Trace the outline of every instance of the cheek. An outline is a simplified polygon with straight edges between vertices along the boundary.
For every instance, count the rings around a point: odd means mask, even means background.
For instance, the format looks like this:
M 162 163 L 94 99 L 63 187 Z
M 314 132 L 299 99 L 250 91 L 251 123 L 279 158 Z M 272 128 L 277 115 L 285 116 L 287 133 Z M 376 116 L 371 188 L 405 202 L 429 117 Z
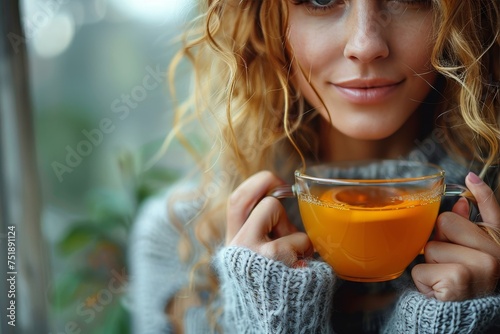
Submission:
M 339 52 L 340 48 L 338 34 L 334 29 L 338 29 L 337 25 L 333 23 L 327 26 L 322 23 L 313 24 L 309 22 L 297 24 L 289 26 L 289 31 L 288 40 L 290 51 L 293 55 L 294 63 L 300 65 L 305 73 L 321 71 L 328 70 L 334 62 L 338 61 Z
M 419 100 L 423 99 L 432 88 L 434 84 L 436 76 L 436 73 L 431 64 L 432 46 L 425 47 L 428 42 L 421 40 L 419 45 L 424 46 L 420 48 L 409 48 L 404 51 L 405 53 L 401 59 L 402 59 L 404 63 L 403 66 L 407 68 L 407 76 L 410 81 L 413 91 L 409 92 L 411 98 L 412 96 Z
M 290 31 L 289 44 L 290 49 L 292 56 L 293 64 L 297 72 L 300 63 L 300 66 L 303 70 L 305 72 L 313 67 L 314 61 L 313 61 L 316 57 L 316 47 L 314 47 L 315 41 L 311 39 L 309 34 L 303 32 L 299 32 L 298 29 Z
M 404 65 L 406 66 L 417 75 L 425 75 L 428 71 L 432 70 L 431 59 L 432 49 L 429 45 L 427 48 L 423 42 L 422 43 L 423 47 L 417 49 L 408 47 L 408 48 L 404 50 L 404 55 L 400 58 L 404 61 Z
M 432 20 L 428 18 L 417 26 L 411 26 L 406 28 L 400 24 L 396 25 L 395 31 L 406 31 L 406 35 L 401 36 L 393 35 L 393 41 L 399 41 L 392 44 L 393 50 L 397 55 L 396 58 L 405 63 L 404 65 L 415 71 L 417 75 L 432 69 L 430 61 L 434 43 L 429 37 L 433 35 L 432 24 Z
M 321 83 L 321 78 L 328 78 L 329 68 L 333 68 L 334 59 L 330 49 L 333 44 L 320 35 L 303 32 L 299 32 L 297 28 L 291 31 L 288 41 L 290 50 L 292 56 L 292 66 L 293 74 L 291 78 L 293 83 L 305 97 L 308 102 L 312 107 L 320 109 L 322 104 L 315 91 L 312 86 L 317 86 Z

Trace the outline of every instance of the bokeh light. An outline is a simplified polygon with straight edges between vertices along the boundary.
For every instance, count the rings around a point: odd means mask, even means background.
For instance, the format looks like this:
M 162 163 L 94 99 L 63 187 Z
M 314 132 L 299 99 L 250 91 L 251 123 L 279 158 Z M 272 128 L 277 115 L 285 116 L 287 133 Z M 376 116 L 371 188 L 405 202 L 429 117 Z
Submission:
M 116 9 L 133 18 L 151 24 L 163 24 L 169 22 L 178 22 L 185 19 L 193 5 L 194 1 L 192 0 L 114 0 L 110 0 L 110 3 L 114 5 Z
M 75 23 L 72 16 L 66 13 L 58 13 L 44 25 L 40 27 L 33 37 L 33 46 L 35 51 L 39 56 L 47 58 L 56 56 L 64 52 L 72 42 L 75 31 Z

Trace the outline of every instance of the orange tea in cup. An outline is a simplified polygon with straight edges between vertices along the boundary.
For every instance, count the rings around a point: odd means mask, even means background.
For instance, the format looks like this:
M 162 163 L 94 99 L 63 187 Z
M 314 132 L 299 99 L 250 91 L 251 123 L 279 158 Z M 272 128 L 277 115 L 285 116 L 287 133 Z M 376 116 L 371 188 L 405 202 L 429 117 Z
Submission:
M 409 263 L 417 256 L 431 234 L 438 213 L 442 192 L 416 188 L 387 186 L 339 186 L 331 189 L 315 191 L 309 194 L 301 193 L 298 197 L 300 212 L 307 233 L 315 248 L 325 261 L 332 265 L 337 275 L 343 279 L 359 281 L 379 281 L 392 279 L 400 276 Z
M 306 232 L 320 256 L 332 266 L 338 276 L 347 280 L 373 282 L 393 279 L 398 277 L 421 251 L 430 237 L 443 195 L 460 195 L 473 200 L 467 189 L 460 185 L 444 185 L 444 171 L 438 166 L 432 164 L 413 161 L 395 160 L 371 160 L 358 162 L 347 162 L 309 166 L 295 172 L 295 184 L 275 188 L 268 194 L 277 198 L 290 197 L 297 197 L 301 216 Z

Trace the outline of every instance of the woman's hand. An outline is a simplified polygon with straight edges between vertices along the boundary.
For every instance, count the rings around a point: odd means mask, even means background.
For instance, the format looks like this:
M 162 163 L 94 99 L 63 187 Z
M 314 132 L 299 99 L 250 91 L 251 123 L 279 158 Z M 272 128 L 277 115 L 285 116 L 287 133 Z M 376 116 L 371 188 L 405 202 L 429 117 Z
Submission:
M 283 206 L 278 199 L 266 195 L 270 190 L 285 183 L 271 173 L 264 170 L 252 176 L 241 184 L 231 195 L 228 201 L 227 218 L 226 245 L 245 247 L 268 258 L 281 261 L 290 266 L 298 266 L 302 264 L 301 259 L 309 257 L 313 254 L 313 247 L 307 235 L 299 231 L 288 219 Z
M 434 240 L 429 242 L 425 248 L 425 257 L 426 263 L 417 265 L 412 269 L 412 277 L 419 291 L 431 297 L 444 301 L 458 301 L 491 294 L 497 286 L 500 274 L 500 246 L 484 229 L 468 220 L 469 205 L 465 199 L 460 199 L 455 205 L 451 212 L 445 212 L 440 215 L 437 220 Z M 476 198 L 483 222 L 481 225 L 487 226 L 495 230 L 500 230 L 500 207 L 491 189 L 478 177 L 470 172 L 465 181 L 467 186 Z

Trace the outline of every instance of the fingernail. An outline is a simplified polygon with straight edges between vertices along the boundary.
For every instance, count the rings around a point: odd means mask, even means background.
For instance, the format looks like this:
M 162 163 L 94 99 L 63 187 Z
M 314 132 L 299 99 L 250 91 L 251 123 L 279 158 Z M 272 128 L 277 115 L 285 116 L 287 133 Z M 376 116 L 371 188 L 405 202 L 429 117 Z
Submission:
M 470 182 L 474 184 L 481 184 L 483 182 L 479 176 L 478 176 L 474 173 L 473 172 L 469 172 L 468 176 L 467 176 Z

